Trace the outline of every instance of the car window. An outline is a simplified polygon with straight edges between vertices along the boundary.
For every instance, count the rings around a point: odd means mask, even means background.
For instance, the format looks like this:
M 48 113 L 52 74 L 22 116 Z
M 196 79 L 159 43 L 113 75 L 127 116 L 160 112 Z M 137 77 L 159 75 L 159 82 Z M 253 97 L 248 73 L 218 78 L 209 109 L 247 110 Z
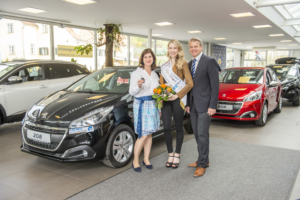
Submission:
M 51 79 L 64 78 L 70 77 L 75 75 L 75 73 L 73 71 L 73 66 L 67 65 L 48 65 Z
M 22 82 L 33 81 L 44 80 L 45 78 L 44 70 L 42 66 L 40 65 L 33 65 L 35 66 L 24 67 L 19 70 L 20 71 L 15 72 L 12 76 L 18 76 L 22 78 Z
M 89 72 L 86 68 L 82 68 L 78 66 L 76 66 L 75 70 L 77 75 L 77 73 L 80 74 L 89 74 Z
M 273 81 L 277 81 L 278 80 L 276 74 L 275 75 L 274 71 L 270 70 L 268 70 L 271 75 L 271 77 Z
M 266 84 L 269 85 L 270 85 L 270 83 L 272 79 L 271 80 L 271 76 L 269 72 L 270 71 L 267 71 L 266 76 Z
M 220 83 L 235 84 L 262 84 L 263 82 L 263 70 L 261 69 L 226 69 L 219 74 L 219 81 Z

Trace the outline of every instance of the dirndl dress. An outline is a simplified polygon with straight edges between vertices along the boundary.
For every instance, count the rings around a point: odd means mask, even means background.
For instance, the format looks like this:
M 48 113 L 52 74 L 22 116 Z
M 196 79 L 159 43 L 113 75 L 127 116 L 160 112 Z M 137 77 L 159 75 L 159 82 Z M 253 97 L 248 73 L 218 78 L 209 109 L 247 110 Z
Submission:
M 133 105 L 134 117 L 134 123 L 135 133 L 138 134 L 139 138 L 143 136 L 144 135 L 148 135 L 159 130 L 160 124 L 160 120 L 159 111 L 157 107 L 155 106 L 156 102 L 152 97 L 153 96 L 147 96 L 143 97 L 135 98 Z

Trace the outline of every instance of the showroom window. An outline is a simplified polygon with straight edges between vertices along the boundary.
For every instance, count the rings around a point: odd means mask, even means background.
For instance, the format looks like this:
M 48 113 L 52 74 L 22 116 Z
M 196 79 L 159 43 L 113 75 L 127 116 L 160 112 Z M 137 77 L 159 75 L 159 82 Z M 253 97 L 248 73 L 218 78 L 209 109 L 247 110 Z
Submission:
M 114 45 L 113 50 L 113 62 L 114 66 L 124 66 L 128 65 L 127 60 L 128 60 L 127 56 L 128 52 L 127 43 L 128 36 L 124 35 L 121 35 L 122 40 L 119 46 Z
M 30 49 L 31 55 L 35 55 L 35 44 L 31 44 L 31 51 Z
M 267 63 L 266 60 L 266 51 L 245 51 L 244 66 L 247 67 L 265 67 Z
M 15 46 L 13 45 L 9 45 L 9 53 L 10 55 L 14 55 L 15 53 Z
M 143 50 L 147 48 L 148 44 L 148 40 L 147 38 L 132 36 L 130 36 L 130 65 L 138 66 L 140 56 Z
M 234 67 L 234 56 L 235 52 L 234 49 L 227 48 L 226 51 L 226 68 L 230 68 Z
M 44 24 L 42 26 L 42 33 L 48 33 L 48 25 Z
M 275 60 L 279 58 L 288 57 L 289 57 L 289 51 L 267 51 L 267 65 L 271 64 L 275 64 Z
M 49 55 L 48 48 L 46 47 L 41 47 L 43 48 L 39 48 L 39 54 L 42 55 Z
M 7 25 L 8 29 L 8 33 L 13 33 L 14 32 L 13 27 L 13 23 L 8 23 Z
M 168 45 L 169 41 L 161 40 L 156 40 L 156 51 L 157 65 L 159 66 L 163 64 L 169 60 L 169 58 L 167 56 L 168 49 Z

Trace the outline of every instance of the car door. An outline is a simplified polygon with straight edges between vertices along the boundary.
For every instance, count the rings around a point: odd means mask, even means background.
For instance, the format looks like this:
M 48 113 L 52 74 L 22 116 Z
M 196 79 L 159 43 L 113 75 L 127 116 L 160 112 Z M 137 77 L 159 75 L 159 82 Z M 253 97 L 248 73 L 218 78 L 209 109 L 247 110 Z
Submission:
M 9 76 L 6 80 L 6 84 L 3 86 L 4 90 L 6 104 L 7 110 L 6 112 L 8 116 L 21 113 L 26 111 L 33 104 L 45 96 L 49 94 L 49 80 L 46 79 L 45 73 L 44 66 L 40 64 L 36 64 L 32 65 L 28 65 L 23 67 L 16 72 L 10 76 L 18 76 L 22 78 L 22 83 L 9 84 L 8 80 Z
M 87 75 L 85 74 L 80 74 L 76 69 L 74 65 L 66 64 L 48 64 L 46 67 L 51 80 L 49 82 L 50 86 L 50 90 L 52 93 L 65 88 L 67 87 L 81 78 Z
M 277 104 L 276 100 L 278 87 L 279 86 L 273 87 L 270 85 L 273 80 L 270 70 L 267 70 L 267 74 L 266 72 L 267 78 L 267 90 L 268 106 L 268 112 L 270 112 L 276 108 Z

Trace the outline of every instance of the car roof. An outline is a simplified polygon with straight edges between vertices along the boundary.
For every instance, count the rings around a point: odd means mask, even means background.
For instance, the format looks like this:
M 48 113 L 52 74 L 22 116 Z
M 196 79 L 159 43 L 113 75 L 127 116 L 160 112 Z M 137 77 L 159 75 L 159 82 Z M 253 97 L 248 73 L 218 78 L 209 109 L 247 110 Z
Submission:
M 295 63 L 293 64 L 271 64 L 266 67 L 280 66 L 290 66 L 297 65 Z
M 229 69 L 265 69 L 265 67 L 235 67 L 231 68 L 227 68 L 224 70 Z

